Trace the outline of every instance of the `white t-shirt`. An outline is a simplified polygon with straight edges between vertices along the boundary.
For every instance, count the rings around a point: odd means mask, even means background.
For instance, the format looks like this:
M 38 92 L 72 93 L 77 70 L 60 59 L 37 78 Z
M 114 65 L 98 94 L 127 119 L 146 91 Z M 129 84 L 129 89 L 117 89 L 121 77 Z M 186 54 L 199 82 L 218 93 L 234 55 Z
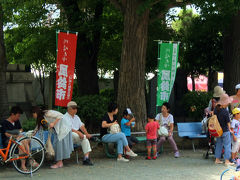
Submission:
M 161 120 L 159 119 L 162 119 L 162 122 L 159 122 L 160 125 L 169 126 L 170 126 L 171 123 L 174 123 L 174 120 L 172 115 L 170 113 L 167 117 L 163 117 L 162 113 L 160 113 L 156 115 L 155 119 L 159 121 Z M 161 115 L 161 118 L 160 117 Z
M 67 112 L 68 113 L 64 114 L 64 118 L 66 118 L 70 121 L 72 125 L 72 129 L 77 130 L 79 130 L 82 125 L 84 125 L 80 119 L 78 115 L 74 115 L 74 117 L 73 117 Z
M 231 128 L 233 128 L 235 136 L 238 138 L 240 138 L 240 122 L 238 120 L 234 119 L 233 119 L 231 124 Z

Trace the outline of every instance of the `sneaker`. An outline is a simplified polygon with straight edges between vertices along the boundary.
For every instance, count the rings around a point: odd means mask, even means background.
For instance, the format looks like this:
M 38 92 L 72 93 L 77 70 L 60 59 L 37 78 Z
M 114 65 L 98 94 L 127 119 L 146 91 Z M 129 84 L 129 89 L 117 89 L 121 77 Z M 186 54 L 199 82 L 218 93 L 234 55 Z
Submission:
M 128 155 L 132 157 L 137 157 L 138 155 L 131 150 L 127 152 L 126 151 L 126 155 Z
M 120 157 L 122 158 L 117 158 L 117 161 L 125 162 L 129 162 L 129 160 L 124 158 L 125 157 Z
M 149 160 L 151 160 L 151 158 L 152 157 L 148 156 L 144 159 Z
M 176 152 L 175 152 L 174 156 L 175 158 L 179 158 L 180 156 L 179 151 L 178 151 Z
M 83 160 L 83 165 L 89 166 L 93 166 L 93 163 L 89 160 L 91 159 L 85 159 L 87 160 Z
M 151 159 L 156 160 L 157 158 L 157 156 L 155 156 Z

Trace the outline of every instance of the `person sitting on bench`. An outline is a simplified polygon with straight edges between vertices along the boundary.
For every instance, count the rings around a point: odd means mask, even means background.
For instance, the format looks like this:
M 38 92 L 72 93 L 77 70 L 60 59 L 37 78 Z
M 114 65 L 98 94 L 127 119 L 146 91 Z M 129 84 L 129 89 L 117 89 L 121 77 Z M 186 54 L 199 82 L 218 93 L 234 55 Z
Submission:
M 93 164 L 90 159 L 89 156 L 89 155 L 92 150 L 90 146 L 90 143 L 88 139 L 92 138 L 91 137 L 91 136 L 86 129 L 85 126 L 80 119 L 78 115 L 76 115 L 77 111 L 77 103 L 73 101 L 70 101 L 67 105 L 67 111 L 65 115 L 62 117 L 67 119 L 71 122 L 72 126 L 72 135 L 73 143 L 79 145 L 81 145 L 84 155 L 83 164 L 84 165 L 92 166 Z M 80 131 L 81 129 L 81 133 Z
M 131 127 L 134 127 L 135 125 L 135 119 L 130 108 L 128 108 L 123 111 L 123 117 L 121 121 L 121 130 L 125 135 L 127 139 L 129 147 L 132 148 L 133 145 L 138 143 L 139 142 L 137 138 L 136 137 L 131 135 Z M 130 157 L 126 155 L 125 157 L 128 158 Z
M 165 102 L 165 104 L 164 102 L 161 109 L 161 113 L 157 114 L 156 118 L 155 116 L 156 121 L 161 125 L 159 126 L 165 126 L 168 130 L 168 137 L 162 136 L 160 136 L 158 141 L 157 144 L 157 151 L 159 151 L 162 144 L 166 141 L 166 137 L 174 150 L 175 155 L 174 153 L 175 158 L 177 158 L 181 155 L 179 155 L 179 151 L 177 146 L 173 138 L 173 134 L 174 122 L 173 116 L 174 115 L 170 114 L 170 107 L 169 103 Z
M 126 155 L 128 155 L 132 157 L 136 157 L 137 155 L 132 151 L 128 145 L 128 142 L 124 133 L 120 132 L 114 133 L 109 133 L 108 130 L 111 126 L 118 124 L 116 114 L 118 113 L 118 109 L 117 104 L 113 103 L 110 103 L 108 107 L 108 111 L 104 116 L 102 120 L 102 122 L 100 132 L 100 137 L 103 142 L 108 143 L 117 143 L 117 148 L 118 156 L 117 161 L 128 162 L 129 160 L 122 157 L 123 151 L 123 147 L 125 147 L 126 151 Z

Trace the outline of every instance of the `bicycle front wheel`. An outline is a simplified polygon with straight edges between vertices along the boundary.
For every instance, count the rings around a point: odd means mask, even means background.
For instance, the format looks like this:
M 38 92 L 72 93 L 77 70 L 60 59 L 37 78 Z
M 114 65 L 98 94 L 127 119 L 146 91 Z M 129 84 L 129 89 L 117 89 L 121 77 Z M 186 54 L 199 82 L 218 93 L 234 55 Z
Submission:
M 234 180 L 234 178 L 236 175 L 236 170 L 232 168 L 228 168 L 230 169 L 227 169 L 222 172 L 220 180 Z
M 42 165 L 44 161 L 45 155 L 45 151 L 43 143 L 38 138 L 34 137 L 24 137 L 18 141 L 21 145 L 25 144 L 25 147 L 28 149 L 29 153 L 28 155 L 24 154 L 20 149 L 18 144 L 14 144 L 14 145 L 11 150 L 10 154 L 11 158 L 15 158 L 15 160 L 13 160 L 13 165 L 18 172 L 25 174 L 31 174 L 37 171 Z M 21 165 L 25 164 L 26 168 L 27 169 L 21 167 L 24 167 Z M 22 158 L 20 158 L 25 156 L 27 158 L 23 159 Z

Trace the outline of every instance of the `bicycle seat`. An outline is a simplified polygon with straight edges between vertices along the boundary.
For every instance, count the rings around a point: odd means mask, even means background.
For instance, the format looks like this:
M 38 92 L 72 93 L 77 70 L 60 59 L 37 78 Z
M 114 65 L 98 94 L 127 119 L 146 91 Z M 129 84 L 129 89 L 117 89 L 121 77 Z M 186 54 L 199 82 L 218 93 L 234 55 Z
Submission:
M 7 130 L 6 133 L 8 133 L 12 135 L 19 135 L 20 134 L 20 130 L 18 129 L 14 129 L 16 130 Z

